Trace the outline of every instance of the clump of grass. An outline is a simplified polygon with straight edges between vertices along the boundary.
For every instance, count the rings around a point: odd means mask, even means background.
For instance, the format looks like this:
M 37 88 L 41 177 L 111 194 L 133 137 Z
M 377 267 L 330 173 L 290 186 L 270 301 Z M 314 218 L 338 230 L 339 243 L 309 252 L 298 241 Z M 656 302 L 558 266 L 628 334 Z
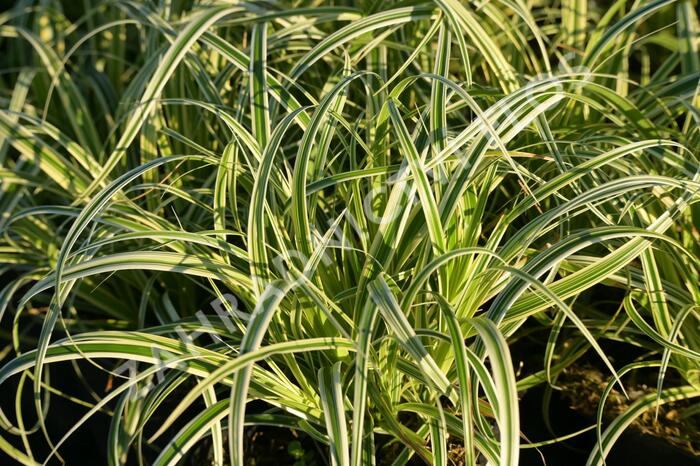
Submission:
M 1 414 L 0 449 L 29 466 L 59 457 L 64 439 L 50 438 L 44 425 L 52 413 L 46 399 L 66 395 L 52 387 L 51 367 L 62 360 L 92 364 L 111 374 L 109 391 L 97 387 L 84 416 L 66 435 L 78 435 L 84 420 L 103 411 L 111 412 L 107 464 L 179 464 L 204 441 L 210 442 L 213 464 L 243 465 L 246 427 L 273 426 L 301 432 L 325 447 L 331 465 L 358 466 L 392 455 L 393 465 L 406 464 L 413 456 L 435 465 L 448 465 L 448 445 L 460 444 L 465 463 L 517 464 L 521 448 L 535 447 L 520 436 L 518 394 L 541 383 L 555 387 L 560 373 L 583 357 L 598 361 L 621 391 L 628 373 L 649 368 L 658 374 L 656 390 L 634 402 L 612 422 L 605 425 L 599 409 L 598 438 L 587 464 L 600 465 L 623 430 L 638 416 L 663 404 L 699 396 L 699 220 L 700 74 L 698 14 L 691 0 L 522 2 L 283 2 L 221 3 L 205 1 L 75 2 L 20 0 L 0 17 L 3 56 L 0 160 L 2 164 L 0 268 L 7 282 L 0 295 L 0 319 L 9 344 L 0 373 L 1 384 L 19 383 L 17 407 L 31 384 L 36 408 Z M 544 342 L 522 374 L 514 367 L 526 357 L 509 349 L 527 333 Z M 644 349 L 639 359 L 619 368 L 606 349 L 611 342 Z M 36 458 L 36 444 L 47 441 L 51 457 Z

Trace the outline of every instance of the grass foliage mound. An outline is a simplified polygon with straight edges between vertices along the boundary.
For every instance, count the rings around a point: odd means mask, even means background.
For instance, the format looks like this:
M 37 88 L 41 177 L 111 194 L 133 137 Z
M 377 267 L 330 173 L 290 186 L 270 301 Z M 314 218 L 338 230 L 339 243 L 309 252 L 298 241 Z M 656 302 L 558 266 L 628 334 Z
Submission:
M 282 1 L 220 2 L 199 0 L 99 1 L 19 0 L 0 16 L 0 278 L 0 321 L 5 347 L 0 372 L 1 391 L 16 393 L 16 407 L 0 413 L 0 448 L 26 466 L 57 461 L 63 443 L 91 416 L 112 416 L 102 464 L 193 464 L 192 454 L 205 446 L 212 464 L 248 465 L 248 431 L 265 426 L 291 430 L 315 443 L 333 466 L 463 462 L 517 465 L 522 448 L 537 447 L 521 435 L 519 396 L 538 384 L 556 391 L 559 375 L 582 360 L 600 366 L 608 378 L 588 465 L 601 465 L 621 433 L 638 417 L 666 403 L 700 396 L 700 28 L 695 0 L 588 0 Z M 92 386 L 92 397 L 74 401 L 85 416 L 61 437 L 47 433 L 52 400 L 65 395 L 53 381 L 69 378 L 87 382 L 80 368 L 100 368 L 109 378 L 108 387 Z M 638 372 L 650 374 L 654 387 L 611 421 L 603 417 L 605 398 Z M 624 348 L 638 356 L 619 363 L 609 348 Z M 34 451 L 39 443 L 49 444 L 49 458 Z

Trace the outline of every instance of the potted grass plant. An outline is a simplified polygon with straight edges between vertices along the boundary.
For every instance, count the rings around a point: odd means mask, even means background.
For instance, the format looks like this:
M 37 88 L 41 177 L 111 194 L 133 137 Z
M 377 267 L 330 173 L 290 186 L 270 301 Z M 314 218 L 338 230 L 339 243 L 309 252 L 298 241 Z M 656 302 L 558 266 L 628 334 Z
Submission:
M 553 445 L 580 444 L 560 461 L 591 466 L 610 464 L 628 432 L 691 452 L 696 444 L 700 363 L 700 30 L 696 0 L 412 1 L 17 0 L 0 13 L 0 338 L 0 448 L 7 464 L 212 465 L 282 464 L 343 466 L 427 464 L 495 465 L 542 464 Z M 584 415 L 583 425 L 565 421 Z M 545 426 L 533 437 L 535 422 Z

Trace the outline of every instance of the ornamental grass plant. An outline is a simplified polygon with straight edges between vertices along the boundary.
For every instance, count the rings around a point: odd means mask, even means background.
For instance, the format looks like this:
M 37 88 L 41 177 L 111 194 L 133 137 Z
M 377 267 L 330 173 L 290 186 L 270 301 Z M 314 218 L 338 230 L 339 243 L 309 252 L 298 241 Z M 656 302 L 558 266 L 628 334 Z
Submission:
M 558 383 L 567 370 L 585 362 L 598 366 L 605 376 L 586 465 L 601 466 L 622 433 L 641 415 L 681 401 L 682 417 L 699 415 L 700 377 L 700 31 L 696 0 L 295 1 L 119 0 L 17 0 L 0 15 L 0 338 L 0 394 L 9 399 L 0 415 L 0 450 L 22 465 L 60 464 L 66 439 L 83 435 L 86 423 L 97 416 L 108 423 L 103 457 L 90 460 L 107 465 L 253 464 L 251 431 L 288 432 L 317 448 L 318 463 L 336 466 L 427 464 L 518 465 L 522 451 L 580 435 L 580 431 L 554 432 L 548 440 L 532 441 L 522 434 L 521 404 L 524 393 L 541 386 L 551 394 L 567 389 Z M 612 419 L 605 417 L 605 401 L 613 391 L 628 394 L 630 376 L 644 372 L 652 385 Z M 68 399 L 81 418 L 58 435 L 47 428 L 56 399 Z M 68 379 L 87 386 L 87 395 L 78 399 L 55 382 Z M 103 373 L 108 385 L 92 386 L 85 370 Z M 635 356 L 621 361 L 610 348 L 623 348 Z

